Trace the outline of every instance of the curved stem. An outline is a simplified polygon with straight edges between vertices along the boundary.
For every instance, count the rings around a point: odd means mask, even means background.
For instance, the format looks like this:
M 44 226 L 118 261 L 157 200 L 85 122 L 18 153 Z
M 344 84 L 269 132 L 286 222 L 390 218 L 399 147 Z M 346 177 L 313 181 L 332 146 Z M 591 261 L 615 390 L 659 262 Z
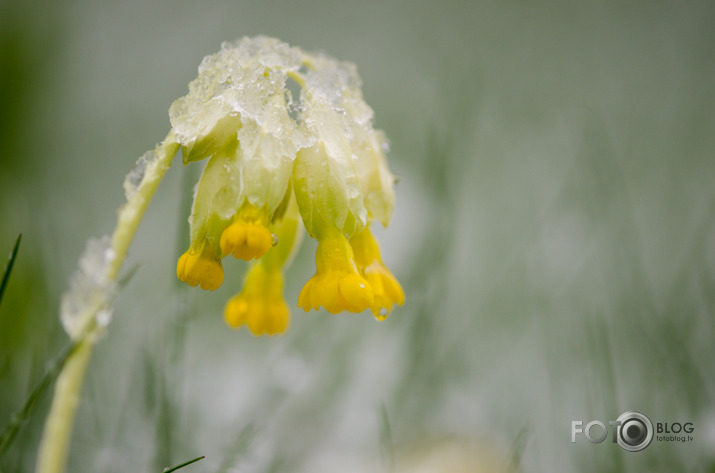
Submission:
M 87 318 L 80 333 L 74 336 L 75 345 L 65 362 L 56 384 L 52 402 L 39 449 L 36 473 L 62 473 L 65 468 L 76 410 L 79 403 L 81 387 L 91 356 L 92 350 L 102 328 L 96 321 L 97 312 L 102 309 L 102 305 L 94 305 L 85 309 Z M 179 147 L 171 131 L 166 138 L 154 151 L 154 158 L 149 160 L 143 175 L 134 192 L 131 192 L 126 203 L 119 210 L 117 223 L 111 240 L 111 247 L 115 255 L 107 268 L 106 278 L 110 281 L 115 282 L 134 236 L 148 205 Z
M 36 472 L 51 473 L 63 472 L 66 461 L 74 417 L 79 402 L 81 385 L 92 353 L 93 341 L 86 340 L 76 345 L 67 359 L 57 380 L 49 416 L 45 425 L 36 468 Z
M 140 221 L 164 174 L 170 166 L 172 159 L 177 152 L 180 146 L 175 140 L 174 133 L 170 132 L 163 142 L 154 150 L 156 157 L 147 167 L 143 178 L 137 189 L 119 211 L 117 225 L 112 236 L 112 248 L 116 254 L 109 269 L 107 277 L 112 280 L 116 279 Z

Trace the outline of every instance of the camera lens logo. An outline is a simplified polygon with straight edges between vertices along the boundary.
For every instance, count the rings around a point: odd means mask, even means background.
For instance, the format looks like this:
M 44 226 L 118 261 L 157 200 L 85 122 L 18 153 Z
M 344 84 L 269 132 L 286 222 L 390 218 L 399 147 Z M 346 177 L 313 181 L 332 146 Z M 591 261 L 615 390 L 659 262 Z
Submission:
M 645 449 L 652 442 L 654 430 L 653 426 L 649 418 L 642 414 L 634 411 L 630 411 L 624 413 L 618 417 L 616 424 L 617 431 L 616 433 L 617 443 L 624 449 L 628 451 L 635 452 Z

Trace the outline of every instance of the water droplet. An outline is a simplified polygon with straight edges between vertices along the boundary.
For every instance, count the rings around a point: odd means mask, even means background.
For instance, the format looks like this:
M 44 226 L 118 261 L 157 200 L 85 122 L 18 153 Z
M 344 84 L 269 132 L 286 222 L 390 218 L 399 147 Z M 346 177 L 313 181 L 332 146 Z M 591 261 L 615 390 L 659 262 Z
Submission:
M 384 307 L 381 307 L 378 313 L 374 314 L 376 320 L 380 321 L 384 321 L 387 317 L 389 313 L 388 309 Z
M 272 234 L 272 246 L 275 246 L 279 243 L 279 239 L 277 235 L 276 234 Z

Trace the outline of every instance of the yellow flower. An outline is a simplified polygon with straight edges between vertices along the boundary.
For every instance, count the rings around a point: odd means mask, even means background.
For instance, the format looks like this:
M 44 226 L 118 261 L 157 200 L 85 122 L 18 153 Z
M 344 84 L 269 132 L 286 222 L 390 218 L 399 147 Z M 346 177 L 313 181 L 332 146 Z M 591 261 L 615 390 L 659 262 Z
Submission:
M 220 241 L 220 246 L 224 255 L 231 254 L 236 258 L 248 261 L 255 258 L 259 258 L 265 254 L 272 245 L 273 238 L 268 228 L 267 215 L 249 204 L 245 204 L 243 208 L 237 213 L 236 220 L 223 230 Z
M 283 277 L 279 269 L 274 268 L 268 269 L 261 263 L 255 263 L 250 269 L 241 293 L 230 300 L 225 309 L 225 321 L 234 329 L 246 324 L 254 335 L 272 335 L 284 332 L 288 326 L 289 318 L 289 309 L 282 296 Z
M 224 44 L 219 52 L 203 59 L 198 78 L 189 85 L 189 94 L 176 101 L 169 110 L 174 133 L 186 163 L 208 159 L 195 192 L 190 221 L 190 247 L 177 263 L 177 274 L 182 281 L 213 291 L 224 281 L 221 259 L 229 254 L 240 260 L 253 261 L 241 292 L 227 303 L 224 319 L 233 327 L 247 326 L 256 335 L 281 333 L 288 325 L 289 311 L 281 293 L 284 281 L 282 271 L 300 242 L 301 222 L 310 236 L 318 240 L 315 275 L 306 283 L 299 296 L 297 305 L 307 311 L 322 307 L 332 313 L 370 311 L 383 320 L 396 304 L 404 304 L 404 293 L 394 276 L 386 269 L 367 223 L 376 220 L 387 226 L 394 207 L 394 178 L 386 164 L 387 141 L 382 132 L 373 128 L 373 110 L 362 100 L 361 82 L 354 65 L 320 55 L 311 55 L 272 38 L 257 37 Z M 299 103 L 295 103 L 285 84 L 292 79 L 301 89 Z
M 201 289 L 211 290 L 215 290 L 222 284 L 224 277 L 224 271 L 220 259 L 216 258 L 210 251 L 204 251 L 194 252 L 190 249 L 185 252 L 180 258 L 177 265 L 177 275 L 179 279 L 193 287 L 200 285 Z
M 300 219 L 295 198 L 292 198 L 283 218 L 275 224 L 276 238 L 280 240 L 280 244 L 268 250 L 267 254 L 252 265 L 245 280 L 243 290 L 228 302 L 224 315 L 228 325 L 236 329 L 246 324 L 254 335 L 272 335 L 284 332 L 289 324 L 289 309 L 282 296 L 283 281 L 282 268 L 289 263 L 298 247 L 302 238 L 302 230 L 300 226 Z
M 370 308 L 374 316 L 379 320 L 384 320 L 392 310 L 394 304 L 403 305 L 405 297 L 403 290 L 398 282 L 382 261 L 378 244 L 372 235 L 368 226 L 349 240 L 354 253 L 356 264 L 374 292 L 374 301 Z
M 316 253 L 316 273 L 306 284 L 299 295 L 298 306 L 302 308 L 307 312 L 311 309 L 317 310 L 321 306 L 330 312 L 336 314 L 342 311 L 361 312 L 373 305 L 374 297 L 373 292 L 369 284 L 359 272 L 355 264 L 352 250 L 345 236 L 337 229 L 328 227 L 319 237 L 318 247 Z
M 186 163 L 210 157 L 196 190 L 190 219 L 191 253 L 199 253 L 201 248 L 208 247 L 216 255 L 233 254 L 237 259 L 249 260 L 262 257 L 274 241 L 268 227 L 273 221 L 281 218 L 290 194 L 290 183 L 294 159 L 303 136 L 288 111 L 285 90 L 287 71 L 300 68 L 300 51 L 272 38 L 259 37 L 254 39 L 245 38 L 236 46 L 225 45 L 219 53 L 206 57 L 199 69 L 199 77 L 190 84 L 190 93 L 176 101 L 170 109 L 170 117 Z M 187 266 L 185 281 L 201 279 L 202 274 L 193 274 L 194 266 Z M 279 59 L 269 71 L 265 63 L 275 56 Z

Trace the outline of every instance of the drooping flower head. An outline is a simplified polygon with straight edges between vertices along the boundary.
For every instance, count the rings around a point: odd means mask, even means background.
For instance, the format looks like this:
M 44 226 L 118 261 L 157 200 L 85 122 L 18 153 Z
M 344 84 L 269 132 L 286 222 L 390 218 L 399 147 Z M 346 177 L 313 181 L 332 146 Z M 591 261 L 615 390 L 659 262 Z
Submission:
M 178 261 L 177 276 L 189 284 L 214 291 L 223 281 L 222 259 L 229 255 L 252 262 L 243 291 L 226 305 L 226 321 L 232 326 L 248 325 L 254 334 L 283 332 L 288 322 L 288 311 L 281 294 L 283 281 L 282 270 L 299 243 L 300 220 L 310 236 L 318 240 L 316 272 L 300 293 L 298 305 L 305 310 L 324 308 L 332 313 L 370 309 L 382 320 L 396 303 L 402 304 L 405 296 L 396 280 L 383 265 L 377 245 L 369 231 L 369 221 L 376 220 L 387 226 L 394 206 L 393 178 L 385 160 L 386 140 L 382 132 L 373 129 L 373 112 L 363 99 L 355 66 L 321 55 L 311 55 L 272 38 L 260 36 L 223 44 L 221 51 L 202 60 L 198 78 L 191 83 L 189 94 L 174 102 L 170 110 L 171 124 L 186 163 L 209 159 L 196 188 L 190 221 L 191 245 Z M 300 99 L 296 104 L 286 86 L 292 80 L 300 86 Z

